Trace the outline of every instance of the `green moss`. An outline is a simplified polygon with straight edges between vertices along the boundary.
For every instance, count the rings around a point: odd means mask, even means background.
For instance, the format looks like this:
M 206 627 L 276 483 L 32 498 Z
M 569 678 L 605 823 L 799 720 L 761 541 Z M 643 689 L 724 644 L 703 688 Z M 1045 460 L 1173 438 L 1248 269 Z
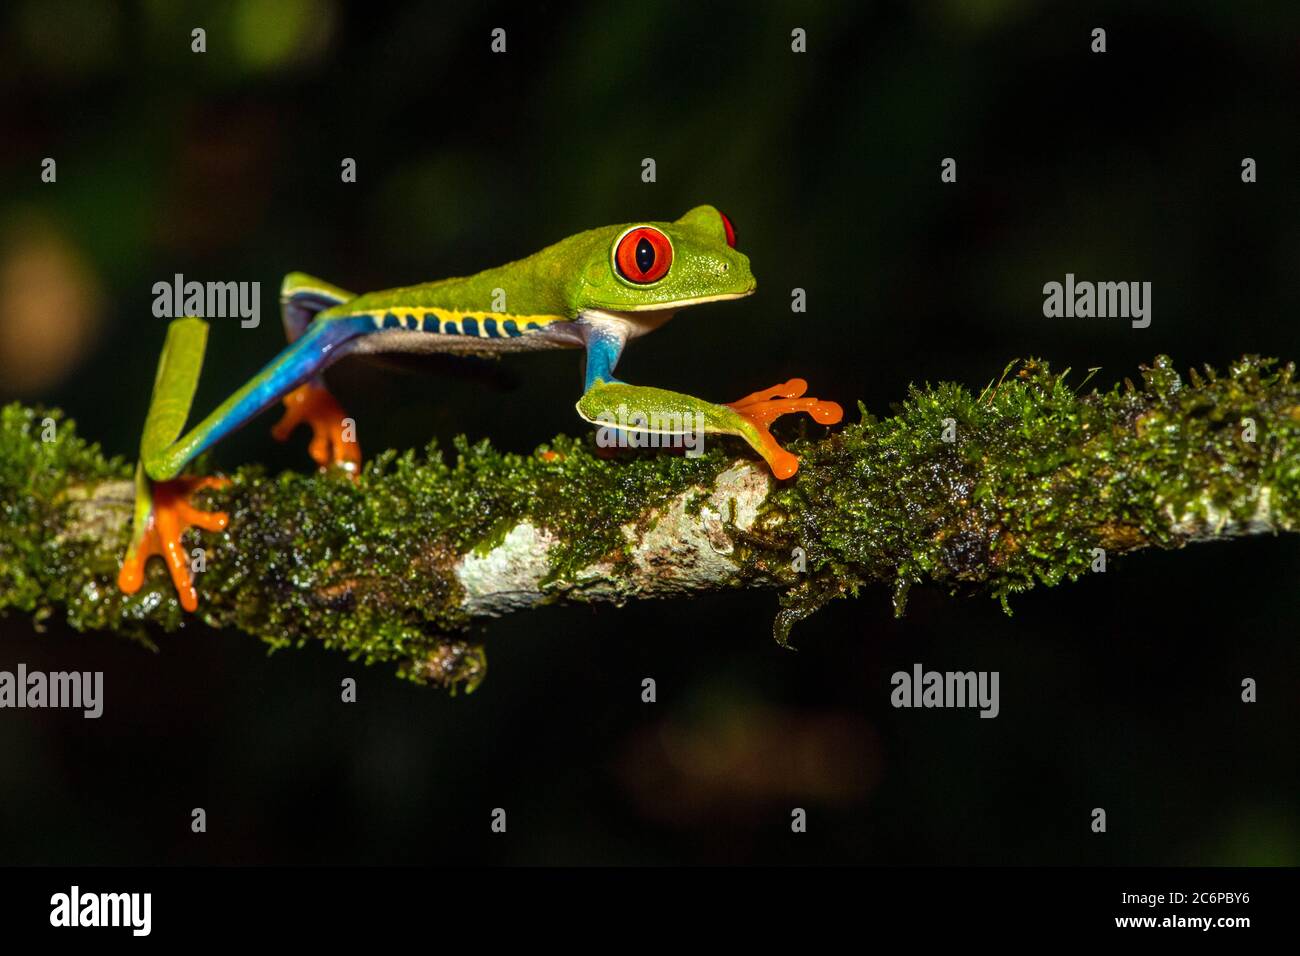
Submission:
M 463 552 L 487 552 L 523 519 L 553 533 L 561 543 L 553 552 L 552 580 L 560 580 L 597 559 L 620 560 L 624 539 L 618 528 L 639 518 L 646 507 L 668 499 L 693 483 L 710 481 L 721 460 L 649 458 L 612 462 L 597 458 L 581 442 L 562 438 L 530 457 L 498 452 L 485 443 L 457 442 L 455 464 L 448 464 L 433 445 L 423 455 L 386 453 L 371 462 L 358 485 L 338 476 L 283 475 L 270 482 L 251 470 L 238 473 L 232 490 L 212 497 L 227 504 L 232 514 L 228 542 L 217 541 L 205 587 L 223 595 L 205 615 L 212 624 L 248 628 L 252 620 L 272 646 L 300 645 L 313 640 L 368 660 L 417 661 L 407 674 L 429 679 L 429 661 L 446 659 L 447 637 L 470 626 L 453 569 Z M 481 656 L 458 657 L 477 674 L 484 670 Z
M 618 560 L 626 543 L 620 528 L 641 521 L 647 509 L 698 485 L 708 486 L 730 460 L 718 448 L 695 458 L 645 452 L 612 459 L 594 455 L 590 441 L 561 437 L 529 456 L 500 453 L 485 442 L 471 445 L 461 440 L 456 443 L 456 466 L 431 469 L 429 462 L 439 460 L 433 448 L 421 462 L 408 455 L 399 461 L 396 479 L 426 510 L 455 549 L 491 550 L 522 519 L 553 533 L 560 543 L 551 553 L 551 582 L 571 580 L 578 570 L 602 558 Z
M 1300 394 L 1291 367 L 1247 357 L 1220 376 L 1209 370 L 1184 382 L 1162 356 L 1143 372 L 1142 383 L 1081 395 L 1043 363 L 1032 361 L 978 394 L 951 383 L 912 389 L 893 416 L 847 426 L 818 442 L 798 441 L 800 475 L 771 493 L 755 526 L 735 537 L 736 581 L 784 584 L 777 636 L 828 601 L 878 583 L 888 586 L 899 614 L 914 583 L 930 580 L 952 589 L 988 592 L 1001 601 L 1038 584 L 1052 585 L 1090 573 L 1094 547 L 1113 553 L 1149 546 L 1176 547 L 1187 538 L 1176 519 L 1246 523 L 1256 516 L 1265 487 L 1273 526 L 1294 529 L 1300 521 Z M 486 673 L 482 648 L 462 637 L 470 625 L 453 567 L 466 551 L 487 552 L 524 519 L 554 535 L 549 582 L 559 592 L 581 569 L 604 559 L 617 567 L 626 557 L 625 524 L 647 529 L 652 508 L 693 489 L 709 488 L 744 445 L 730 442 L 694 459 L 646 451 L 614 460 L 596 456 L 589 441 L 559 438 L 526 457 L 458 440 L 450 462 L 432 445 L 423 454 L 385 452 L 370 463 L 357 484 L 338 474 L 266 476 L 256 465 L 234 471 L 230 488 L 205 493 L 206 505 L 231 512 L 231 529 L 221 536 L 190 532 L 189 545 L 206 549 L 206 568 L 198 579 L 202 620 L 259 636 L 275 649 L 318 643 L 366 661 L 394 661 L 412 679 L 472 690 Z M 11 404 L 0 418 L 0 610 L 15 609 L 42 619 L 62 607 L 74 628 L 117 631 L 141 638 L 186 624 L 161 561 L 151 563 L 145 588 L 128 598 L 114 586 L 132 512 L 128 464 L 77 438 L 73 424 L 52 411 L 53 441 L 41 441 L 45 413 Z M 790 568 L 794 547 L 805 549 L 807 573 Z M 1255 421 L 1255 441 L 1242 435 L 1246 418 Z M 707 496 L 695 494 L 689 508 L 697 514 Z
M 77 506 L 75 491 L 81 485 L 129 477 L 130 465 L 120 458 L 105 459 L 98 447 L 77 437 L 74 423 L 57 410 L 46 411 L 12 404 L 0 409 L 0 546 L 0 611 L 14 609 L 35 614 L 38 623 L 57 606 L 66 606 L 75 626 L 89 628 L 119 623 L 116 615 L 104 617 L 86 604 L 96 596 L 102 573 L 112 571 L 95 539 L 62 540 L 54 532 L 67 526 L 70 514 Z M 127 627 L 125 631 L 142 638 L 143 629 Z
M 695 458 L 643 454 L 614 461 L 597 457 L 585 442 L 562 437 L 529 457 L 457 441 L 450 465 L 432 444 L 423 455 L 386 452 L 370 462 L 358 484 L 341 475 L 284 474 L 271 479 L 254 465 L 233 472 L 231 488 L 204 493 L 202 504 L 230 512 L 231 529 L 221 536 L 189 532 L 187 547 L 204 549 L 206 568 L 198 577 L 201 617 L 214 627 L 233 627 L 257 635 L 275 649 L 315 642 L 369 662 L 399 661 L 407 677 L 474 689 L 486 668 L 481 649 L 455 638 L 469 626 L 453 567 L 465 551 L 487 552 L 523 519 L 556 535 L 550 582 L 568 581 L 576 570 L 602 558 L 616 563 L 624 558 L 623 525 L 642 521 L 645 510 L 698 484 L 709 485 L 727 461 L 720 452 Z M 58 442 L 39 441 L 40 413 L 15 405 L 7 408 L 0 438 L 0 493 L 6 530 L 0 549 L 0 606 L 44 615 L 63 604 L 74 628 L 128 631 L 145 638 L 144 621 L 175 631 L 186 623 L 161 562 L 151 562 L 148 583 L 136 596 L 123 596 L 113 584 L 126 540 L 130 508 L 129 488 L 122 487 L 117 502 L 96 501 L 96 514 L 115 513 L 120 520 L 83 529 L 73 550 L 64 547 L 63 529 L 76 525 L 68 492 L 74 486 L 129 477 L 123 460 L 106 461 L 55 414 Z
M 1248 523 L 1259 506 L 1259 488 L 1268 486 L 1274 521 L 1293 528 L 1300 513 L 1300 392 L 1293 380 L 1294 367 L 1256 358 L 1243 359 L 1223 378 L 1208 369 L 1185 384 L 1162 355 L 1143 374 L 1143 383 L 1081 396 L 1043 362 L 1026 361 L 1015 376 L 975 394 L 956 384 L 912 389 L 895 416 L 877 422 L 868 415 L 821 444 L 807 446 L 798 481 L 772 495 L 754 533 L 780 543 L 747 553 L 747 561 L 770 570 L 797 544 L 807 551 L 809 574 L 786 593 L 776 631 L 784 642 L 793 623 L 835 597 L 853 595 L 869 581 L 889 584 L 900 615 L 910 586 L 924 580 L 990 592 L 1010 612 L 1008 597 L 1038 584 L 1053 585 L 1091 572 L 1096 547 L 1111 554 L 1145 546 L 1174 547 L 1184 542 L 1173 519 L 1191 517 Z M 1256 441 L 1243 441 L 1243 421 L 1249 417 L 1256 423 Z M 954 441 L 944 442 L 945 424 L 955 424 Z

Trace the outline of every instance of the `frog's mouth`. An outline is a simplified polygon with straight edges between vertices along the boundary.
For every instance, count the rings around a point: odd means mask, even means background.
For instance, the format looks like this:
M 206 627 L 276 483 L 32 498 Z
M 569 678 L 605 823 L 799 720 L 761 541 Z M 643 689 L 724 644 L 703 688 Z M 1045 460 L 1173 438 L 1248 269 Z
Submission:
M 735 292 L 720 293 L 713 295 L 687 298 L 668 302 L 654 302 L 628 307 L 623 307 L 620 311 L 637 312 L 650 312 L 664 310 L 678 310 L 682 308 L 703 304 L 741 299 L 752 295 L 756 290 L 756 281 L 751 281 L 749 287 L 743 290 Z

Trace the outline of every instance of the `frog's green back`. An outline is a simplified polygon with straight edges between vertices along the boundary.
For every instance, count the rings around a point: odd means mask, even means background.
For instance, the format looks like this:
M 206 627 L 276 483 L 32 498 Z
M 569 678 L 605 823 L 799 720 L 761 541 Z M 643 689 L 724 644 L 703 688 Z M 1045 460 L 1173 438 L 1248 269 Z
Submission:
M 585 310 L 641 310 L 669 308 L 749 294 L 756 286 L 746 257 L 730 246 L 722 215 L 711 206 L 699 206 L 674 222 L 625 223 L 595 228 L 568 237 L 525 258 L 471 275 L 365 294 L 332 309 L 322 317 L 329 318 L 410 308 L 572 319 Z M 619 237 L 639 226 L 653 226 L 669 238 L 672 248 L 672 265 L 662 280 L 639 286 L 619 275 L 612 254 Z

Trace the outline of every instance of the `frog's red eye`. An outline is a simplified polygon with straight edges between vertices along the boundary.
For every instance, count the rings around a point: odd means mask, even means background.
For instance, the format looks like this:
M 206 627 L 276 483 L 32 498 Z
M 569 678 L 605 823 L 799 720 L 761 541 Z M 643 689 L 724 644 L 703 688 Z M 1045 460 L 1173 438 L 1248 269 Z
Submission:
M 719 216 L 721 217 L 725 232 L 726 241 L 729 247 L 735 248 L 736 244 L 736 233 L 733 224 L 726 214 L 719 211 Z
M 657 229 L 647 226 L 641 226 L 630 230 L 620 239 L 615 250 L 614 259 L 619 274 L 631 282 L 645 284 L 656 282 L 666 274 L 672 262 L 672 247 L 667 237 Z

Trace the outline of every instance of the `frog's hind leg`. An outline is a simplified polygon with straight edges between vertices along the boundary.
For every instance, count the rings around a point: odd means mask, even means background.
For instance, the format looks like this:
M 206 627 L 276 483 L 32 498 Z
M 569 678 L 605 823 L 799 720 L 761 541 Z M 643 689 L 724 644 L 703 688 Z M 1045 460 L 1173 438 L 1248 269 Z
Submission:
M 288 341 L 292 343 L 300 337 L 315 316 L 325 310 L 356 297 L 353 293 L 306 274 L 295 272 L 288 275 L 283 279 L 281 291 L 282 319 Z
M 355 435 L 355 425 L 327 388 L 322 376 L 318 375 L 284 396 L 285 413 L 270 432 L 277 441 L 285 441 L 300 424 L 307 423 L 313 431 L 308 453 L 322 469 L 337 464 L 355 473 L 361 464 L 361 451 Z M 282 318 L 288 342 L 295 343 L 319 313 L 354 298 L 352 293 L 303 273 L 291 273 L 283 280 L 281 292 Z
M 201 510 L 190 501 L 192 495 L 207 488 L 224 488 L 230 481 L 214 477 L 187 476 L 165 481 L 151 483 L 145 478 L 142 465 L 136 465 L 137 512 L 134 530 L 118 576 L 118 586 L 125 593 L 134 595 L 141 587 L 145 578 L 145 570 L 149 557 L 156 555 L 164 558 L 182 607 L 190 613 L 198 609 L 198 595 L 191 576 L 189 556 L 182 542 L 183 533 L 192 526 L 211 532 L 224 531 L 229 525 L 228 513 Z
M 220 487 L 222 480 L 181 476 L 187 463 L 300 385 L 321 373 L 330 363 L 347 354 L 358 338 L 373 328 L 368 318 L 342 318 L 313 322 L 302 335 L 186 434 L 180 434 L 188 419 L 206 348 L 207 324 L 199 318 L 184 318 L 171 322 L 162 352 L 141 442 L 136 475 L 136 500 L 131 541 L 117 581 L 122 591 L 133 594 L 143 585 L 145 564 L 154 553 L 165 558 L 183 608 L 195 610 L 198 596 L 191 578 L 181 537 L 189 526 L 217 532 L 229 525 L 224 513 L 202 511 L 189 497 L 204 488 Z

